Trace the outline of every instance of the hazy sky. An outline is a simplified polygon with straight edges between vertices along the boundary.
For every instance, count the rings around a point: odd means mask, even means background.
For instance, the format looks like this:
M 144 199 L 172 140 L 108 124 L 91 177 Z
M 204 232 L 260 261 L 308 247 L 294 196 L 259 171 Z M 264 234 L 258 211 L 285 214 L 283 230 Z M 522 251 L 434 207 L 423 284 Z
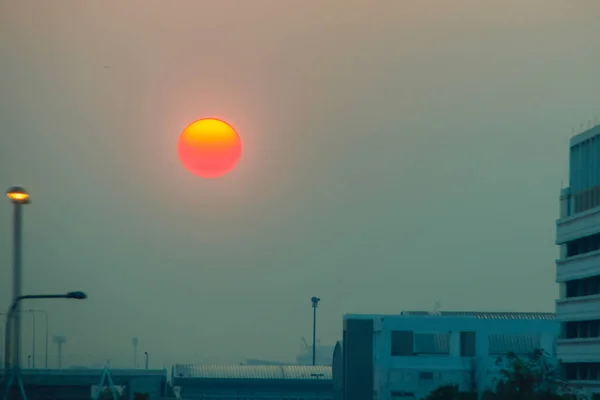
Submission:
M 85 290 L 88 301 L 30 302 L 26 306 L 49 311 L 51 335 L 66 334 L 65 363 L 74 364 L 111 359 L 115 365 L 132 365 L 131 337 L 138 335 L 140 354 L 149 351 L 151 368 L 179 362 L 241 362 L 245 357 L 292 360 L 312 328 L 311 295 L 321 296 L 318 337 L 326 344 L 340 339 L 344 313 L 394 313 L 408 309 L 432 309 L 436 299 L 448 310 L 552 311 L 557 293 L 554 261 L 558 253 L 554 240 L 560 186 L 567 176 L 568 141 L 573 129 L 599 116 L 600 4 L 597 0 L 454 1 L 398 0 L 230 0 L 30 1 L 0 0 L 0 188 L 23 183 L 34 200 L 25 210 L 24 291 L 30 293 Z M 202 180 L 182 169 L 175 150 L 179 133 L 190 121 L 209 116 L 224 118 L 237 128 L 245 145 L 242 160 L 234 172 L 220 180 Z M 0 209 L 1 309 L 9 307 L 11 269 L 11 207 L 7 200 Z M 30 317 L 24 321 L 24 354 L 31 353 Z M 38 322 L 38 365 L 43 357 L 43 322 Z M 51 363 L 55 360 L 56 346 L 50 347 Z

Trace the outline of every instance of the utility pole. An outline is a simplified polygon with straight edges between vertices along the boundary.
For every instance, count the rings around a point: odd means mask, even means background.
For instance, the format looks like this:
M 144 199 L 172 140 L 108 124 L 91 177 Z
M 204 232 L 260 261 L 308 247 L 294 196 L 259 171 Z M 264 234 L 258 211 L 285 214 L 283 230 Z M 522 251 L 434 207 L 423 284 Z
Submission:
M 312 366 L 316 365 L 316 312 L 318 305 L 320 301 L 320 298 L 316 297 L 312 297 L 311 299 L 313 311 L 313 333 L 312 354 Z

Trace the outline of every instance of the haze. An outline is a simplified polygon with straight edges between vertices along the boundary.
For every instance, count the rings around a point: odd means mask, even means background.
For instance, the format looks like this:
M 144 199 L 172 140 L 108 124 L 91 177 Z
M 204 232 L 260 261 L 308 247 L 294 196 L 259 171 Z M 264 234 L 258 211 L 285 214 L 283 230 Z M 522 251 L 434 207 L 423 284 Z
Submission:
M 87 291 L 88 301 L 31 302 L 23 307 L 48 310 L 51 335 L 65 334 L 64 364 L 102 363 L 109 358 L 113 365 L 131 366 L 131 338 L 138 335 L 140 352 L 149 351 L 151 368 L 189 362 L 242 362 L 246 357 L 292 361 L 312 328 L 311 296 L 319 295 L 318 336 L 324 345 L 340 340 L 343 313 L 394 313 L 409 309 L 431 309 L 438 299 L 445 310 L 553 311 L 557 290 L 554 280 L 557 251 L 554 241 L 560 184 L 567 179 L 569 136 L 599 115 L 600 5 L 597 1 L 547 0 L 511 1 L 284 1 L 276 0 L 232 1 L 0 1 L 0 189 L 22 183 L 31 193 L 33 203 L 25 209 L 24 293 Z M 209 116 L 224 118 L 236 127 L 245 146 L 241 162 L 231 174 L 219 180 L 203 180 L 185 171 L 176 156 L 178 134 L 192 120 Z M 7 309 L 10 296 L 11 205 L 5 200 L 0 211 L 1 309 Z M 23 354 L 30 352 L 31 323 L 28 315 L 23 323 Z M 43 351 L 43 323 L 38 322 L 38 355 Z M 56 346 L 50 347 L 51 365 L 55 360 Z

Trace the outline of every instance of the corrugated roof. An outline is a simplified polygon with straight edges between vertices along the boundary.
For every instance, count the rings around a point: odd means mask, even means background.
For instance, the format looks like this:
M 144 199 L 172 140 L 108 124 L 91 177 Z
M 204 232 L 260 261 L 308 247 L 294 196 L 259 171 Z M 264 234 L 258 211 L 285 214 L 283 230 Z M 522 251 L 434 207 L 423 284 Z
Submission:
M 415 316 L 438 316 L 461 317 L 473 317 L 481 319 L 491 319 L 514 320 L 516 319 L 521 320 L 555 320 L 555 313 L 525 312 L 490 312 L 446 311 L 431 312 L 423 311 L 403 311 L 400 315 Z
M 493 334 L 489 336 L 489 353 L 493 355 L 505 355 L 510 352 L 520 355 L 528 354 L 541 347 L 540 342 L 540 338 L 538 335 L 528 334 Z
M 328 380 L 332 379 L 332 370 L 330 366 L 283 365 L 279 366 L 271 365 L 223 365 L 215 364 L 209 365 L 179 364 L 174 366 L 174 376 L 181 378 L 210 379 L 246 379 L 259 380 L 263 379 L 282 380 L 302 380 L 313 379 Z

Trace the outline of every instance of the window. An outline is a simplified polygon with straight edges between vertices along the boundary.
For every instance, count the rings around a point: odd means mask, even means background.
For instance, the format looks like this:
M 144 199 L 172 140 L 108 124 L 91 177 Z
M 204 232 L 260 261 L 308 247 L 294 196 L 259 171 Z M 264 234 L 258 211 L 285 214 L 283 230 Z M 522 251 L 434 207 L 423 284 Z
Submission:
M 461 357 L 476 357 L 476 333 L 473 331 L 465 331 L 460 333 L 460 351 Z
M 592 235 L 573 240 L 567 243 L 567 257 L 571 257 L 582 254 L 588 253 L 594 251 L 600 250 L 600 233 Z
M 600 276 L 596 276 L 587 278 L 574 280 L 566 282 L 566 298 L 580 297 L 600 294 Z
M 539 335 L 533 334 L 491 334 L 488 336 L 489 346 L 489 355 L 502 356 L 511 352 L 520 355 L 526 355 L 541 347 Z
M 595 381 L 600 380 L 600 363 L 567 363 L 562 365 L 563 366 L 566 377 L 567 380 L 590 381 Z
M 430 371 L 420 371 L 419 374 L 419 380 L 423 381 L 424 380 L 433 380 L 434 378 L 434 373 Z
M 414 335 L 412 331 L 391 331 L 391 356 L 410 356 L 414 355 Z
M 562 331 L 565 339 L 588 338 L 595 338 L 600 336 L 600 320 L 591 320 L 587 321 L 570 321 L 563 323 L 563 327 Z
M 414 354 L 440 355 L 449 354 L 450 346 L 450 337 L 449 333 L 414 333 Z

